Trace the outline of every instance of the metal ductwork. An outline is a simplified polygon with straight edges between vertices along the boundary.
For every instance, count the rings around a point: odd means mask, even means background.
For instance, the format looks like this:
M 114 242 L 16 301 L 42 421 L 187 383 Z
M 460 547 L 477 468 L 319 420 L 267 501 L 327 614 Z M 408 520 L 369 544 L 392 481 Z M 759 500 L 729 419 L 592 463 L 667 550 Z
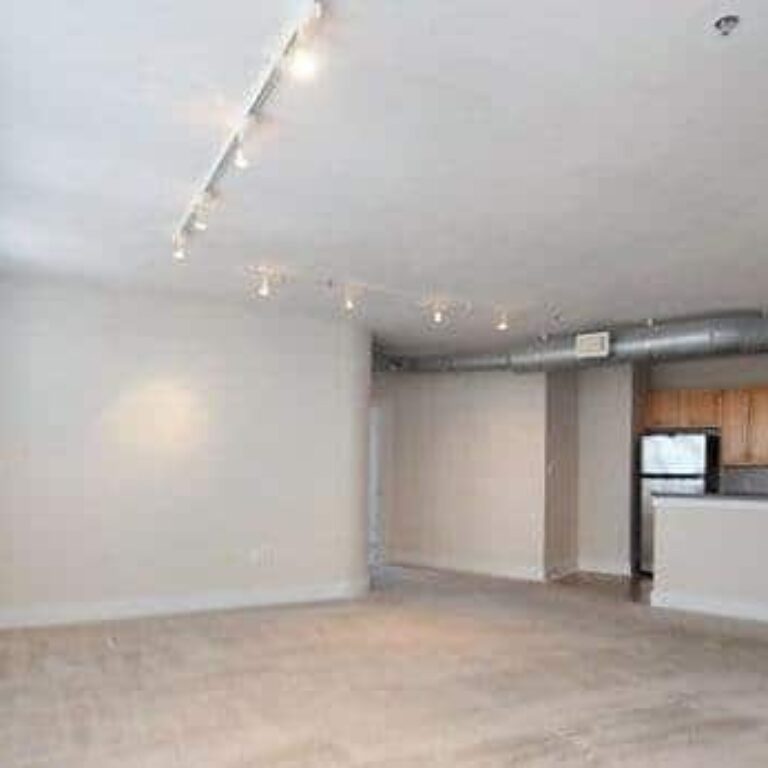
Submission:
M 459 372 L 505 370 L 521 373 L 545 371 L 610 362 L 649 362 L 721 355 L 768 352 L 768 320 L 761 312 L 708 318 L 670 321 L 629 327 L 607 328 L 609 343 L 605 354 L 598 357 L 583 357 L 577 350 L 578 334 L 561 334 L 516 346 L 504 353 L 460 355 L 399 356 L 379 355 L 378 364 L 380 370 L 415 372 Z

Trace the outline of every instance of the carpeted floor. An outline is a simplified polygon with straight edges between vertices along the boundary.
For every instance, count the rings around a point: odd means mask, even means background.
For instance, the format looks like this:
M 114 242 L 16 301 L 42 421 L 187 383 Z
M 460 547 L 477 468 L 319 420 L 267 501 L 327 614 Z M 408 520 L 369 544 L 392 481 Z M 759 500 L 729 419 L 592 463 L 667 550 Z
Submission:
M 357 603 L 232 612 L 54 629 L 0 632 L 0 767 L 9 768 L 292 768 L 364 766 L 368 768 L 477 768 L 621 766 L 625 768 L 734 768 L 768 766 L 768 626 L 677 616 L 626 601 L 616 584 L 578 582 L 545 586 L 418 572 L 384 571 L 377 592 Z

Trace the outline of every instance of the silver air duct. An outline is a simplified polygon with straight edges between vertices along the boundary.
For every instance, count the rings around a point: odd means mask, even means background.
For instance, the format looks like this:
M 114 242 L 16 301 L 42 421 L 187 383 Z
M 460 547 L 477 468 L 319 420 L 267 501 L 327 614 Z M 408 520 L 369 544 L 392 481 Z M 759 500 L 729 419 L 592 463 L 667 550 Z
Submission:
M 378 363 L 381 370 L 416 372 L 451 372 L 506 370 L 520 373 L 552 370 L 608 362 L 622 362 L 659 361 L 708 356 L 768 352 L 768 319 L 761 314 L 733 315 L 703 319 L 670 321 L 656 324 L 608 329 L 608 346 L 604 355 L 584 357 L 577 350 L 578 334 L 563 334 L 519 345 L 504 353 L 443 356 L 436 355 L 404 357 L 379 355 Z

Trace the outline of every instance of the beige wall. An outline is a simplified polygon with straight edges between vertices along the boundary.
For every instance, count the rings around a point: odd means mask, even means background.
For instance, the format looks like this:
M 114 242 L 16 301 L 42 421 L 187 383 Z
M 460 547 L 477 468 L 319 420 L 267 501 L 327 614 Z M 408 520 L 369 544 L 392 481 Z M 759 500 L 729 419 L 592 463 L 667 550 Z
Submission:
M 544 577 L 546 382 L 544 374 L 522 376 L 501 372 L 497 373 L 394 375 L 381 377 L 376 384 L 376 401 L 383 413 L 384 431 L 392 444 L 382 446 L 382 511 L 385 523 L 385 546 L 388 561 L 506 576 L 539 579 Z
M 758 385 L 768 385 L 768 355 L 721 357 L 653 365 L 650 370 L 650 385 L 652 389 L 679 388 L 722 388 Z
M 578 403 L 577 377 L 574 371 L 549 374 L 547 378 L 546 495 L 545 555 L 547 576 L 554 577 L 575 571 L 578 566 Z
M 4 282 L 0 292 L 0 624 L 21 624 L 339 596 L 359 592 L 366 584 L 364 500 L 365 450 L 369 373 L 369 338 L 349 324 L 264 316 L 252 307 L 232 308 L 209 302 L 108 293 L 59 283 Z
M 633 454 L 635 407 L 637 400 L 638 376 L 630 364 L 583 369 L 578 374 L 578 557 L 580 570 L 619 574 L 630 573 L 630 528 L 633 476 Z

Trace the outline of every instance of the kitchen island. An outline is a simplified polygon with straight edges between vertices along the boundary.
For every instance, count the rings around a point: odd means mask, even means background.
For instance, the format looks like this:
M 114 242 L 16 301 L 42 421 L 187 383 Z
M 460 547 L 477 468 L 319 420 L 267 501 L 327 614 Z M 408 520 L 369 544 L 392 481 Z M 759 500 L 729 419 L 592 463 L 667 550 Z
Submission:
M 650 604 L 660 607 L 757 620 L 768 621 L 768 497 L 714 496 L 671 496 L 654 497 L 655 574 Z

